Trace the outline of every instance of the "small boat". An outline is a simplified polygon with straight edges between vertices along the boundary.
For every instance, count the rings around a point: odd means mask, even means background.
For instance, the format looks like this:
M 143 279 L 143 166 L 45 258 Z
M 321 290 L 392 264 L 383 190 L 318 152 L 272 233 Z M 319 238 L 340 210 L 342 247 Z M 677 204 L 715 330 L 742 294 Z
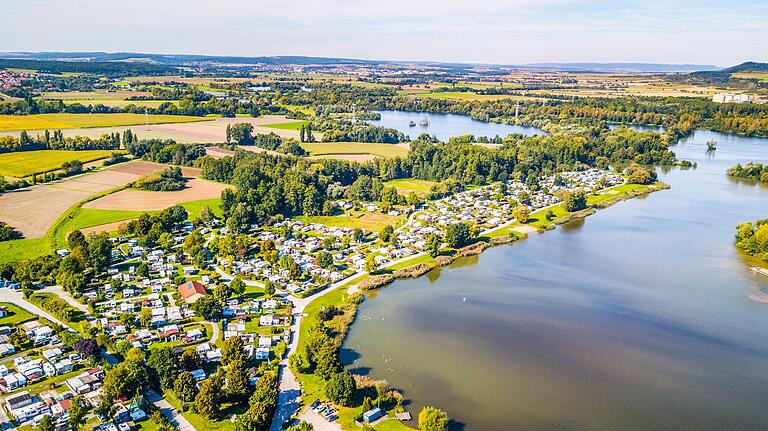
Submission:
M 429 121 L 426 116 L 418 123 L 422 126 L 429 126 Z
M 761 274 L 767 276 L 768 276 L 768 269 L 762 268 L 756 266 L 749 268 L 753 271 L 759 274 Z
M 414 121 L 410 121 L 409 123 L 409 127 L 413 127 L 417 125 L 416 124 Z

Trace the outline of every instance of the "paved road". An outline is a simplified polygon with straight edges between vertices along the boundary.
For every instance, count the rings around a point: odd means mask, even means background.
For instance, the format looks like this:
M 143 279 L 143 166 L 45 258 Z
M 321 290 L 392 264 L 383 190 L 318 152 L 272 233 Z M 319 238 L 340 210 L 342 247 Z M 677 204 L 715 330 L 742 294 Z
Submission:
M 24 299 L 23 294 L 19 291 L 6 288 L 0 288 L 0 302 L 7 302 L 15 305 L 31 313 L 68 328 L 68 326 L 50 314 L 41 309 L 35 305 Z
M 181 431 L 196 431 L 193 425 L 165 400 L 161 396 L 151 389 L 144 390 L 146 399 L 153 403 L 163 415 L 167 417 L 175 428 Z

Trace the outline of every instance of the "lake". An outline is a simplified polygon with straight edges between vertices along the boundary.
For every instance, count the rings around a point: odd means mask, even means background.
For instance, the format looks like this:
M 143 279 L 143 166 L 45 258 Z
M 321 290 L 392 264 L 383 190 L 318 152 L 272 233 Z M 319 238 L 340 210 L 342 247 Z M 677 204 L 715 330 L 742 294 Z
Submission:
M 428 113 L 420 112 L 390 111 L 376 111 L 381 115 L 381 119 L 375 121 L 367 120 L 370 124 L 395 129 L 415 139 L 422 133 L 428 133 L 435 136 L 442 141 L 446 141 L 451 137 L 472 134 L 477 137 L 484 136 L 491 138 L 498 136 L 503 138 L 510 134 L 516 133 L 531 136 L 537 134 L 546 134 L 542 130 L 535 127 L 530 127 L 498 123 L 487 122 L 475 120 L 466 115 Z M 429 126 L 423 126 L 419 124 L 425 117 L 429 122 Z M 408 126 L 411 121 L 415 123 L 413 127 Z
M 673 148 L 679 158 L 699 163 L 697 169 L 660 171 L 660 178 L 673 188 L 617 204 L 588 218 L 509 246 L 496 247 L 414 280 L 399 280 L 363 303 L 342 349 L 342 360 L 352 370 L 390 381 L 412 401 L 408 408 L 415 418 L 424 404 L 444 409 L 454 421 L 450 429 L 472 431 L 531 430 L 682 430 L 765 429 L 768 404 L 768 305 L 748 298 L 751 293 L 768 286 L 768 278 L 748 270 L 752 261 L 739 254 L 733 244 L 736 223 L 768 217 L 768 187 L 727 178 L 725 170 L 737 162 L 768 161 L 768 140 L 700 131 Z M 715 154 L 706 154 L 706 141 L 719 141 Z

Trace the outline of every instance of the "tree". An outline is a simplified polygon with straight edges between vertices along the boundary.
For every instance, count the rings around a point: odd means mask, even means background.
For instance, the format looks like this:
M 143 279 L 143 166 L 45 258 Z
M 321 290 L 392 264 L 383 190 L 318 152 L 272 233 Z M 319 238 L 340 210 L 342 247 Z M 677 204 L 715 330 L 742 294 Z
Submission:
M 579 211 L 587 208 L 587 199 L 586 195 L 584 191 L 579 189 L 570 192 L 566 192 L 563 196 L 563 201 L 564 207 L 567 211 L 572 212 Z
M 142 327 L 147 328 L 151 325 L 152 314 L 152 310 L 149 308 L 142 308 L 142 309 L 139 314 L 139 318 L 140 324 Z
M 394 228 L 390 225 L 386 225 L 381 232 L 379 236 L 380 239 L 384 242 L 390 242 L 392 239 L 394 232 Z
M 364 399 L 361 410 L 363 414 L 364 413 L 368 411 L 372 408 L 372 402 L 370 398 L 366 396 Z
M 100 349 L 95 339 L 87 338 L 83 338 L 75 343 L 74 348 L 82 359 L 92 358 L 98 358 L 100 355 Z
M 195 407 L 198 414 L 210 419 L 215 417 L 219 414 L 221 406 L 222 380 L 218 375 L 215 375 L 200 384 L 200 390 L 195 397 Z
M 168 389 L 172 388 L 178 373 L 178 360 L 173 348 L 169 346 L 158 346 L 150 349 L 150 353 L 147 362 L 149 366 L 153 371 L 162 389 Z
M 195 349 L 193 348 L 189 348 L 184 350 L 181 356 L 182 365 L 183 369 L 188 371 L 192 371 L 200 368 L 201 364 L 200 358 Z
M 353 231 L 353 238 L 356 242 L 360 243 L 364 241 L 365 239 L 365 232 L 360 228 L 355 228 Z
M 216 320 L 222 311 L 222 304 L 218 300 L 211 296 L 203 296 L 195 301 L 191 306 L 197 315 L 201 316 L 206 320 Z
M 25 346 L 30 343 L 30 339 L 26 332 L 18 329 L 9 335 L 8 340 L 17 350 L 21 350 Z
M 333 258 L 331 254 L 323 250 L 322 250 L 317 253 L 316 258 L 316 264 L 323 268 L 329 268 L 333 266 Z
M 316 353 L 314 358 L 315 364 L 315 374 L 322 379 L 327 380 L 343 369 L 342 365 L 339 359 L 335 346 L 331 343 L 325 343 Z
M 289 430 L 287 431 L 314 431 L 314 428 L 312 424 L 302 421 L 297 425 L 287 429 Z
M 636 163 L 632 163 L 626 168 L 627 179 L 629 183 L 636 184 L 649 184 L 655 182 L 657 178 L 657 175 L 654 169 L 649 169 L 642 166 Z
M 429 256 L 433 257 L 437 257 L 440 253 L 440 247 L 442 243 L 441 239 L 438 235 L 434 233 L 430 233 L 426 238 L 426 242 L 425 249 L 429 255 Z
M 272 408 L 264 403 L 259 402 L 257 403 L 252 403 L 247 411 L 243 414 L 239 416 L 235 427 L 236 431 L 265 431 L 269 429 L 269 424 Z
M 328 381 L 325 387 L 325 394 L 331 402 L 345 406 L 350 406 L 354 399 L 356 389 L 356 384 L 353 377 L 349 371 L 343 371 L 333 375 Z
M 245 292 L 247 287 L 245 282 L 239 277 L 236 277 L 231 281 L 230 286 L 231 290 L 234 295 L 239 296 L 243 295 Z
M 224 367 L 235 361 L 245 361 L 245 355 L 243 351 L 244 344 L 241 338 L 236 336 L 225 339 L 222 349 L 222 354 L 220 362 Z
M 112 244 L 109 240 L 108 234 L 104 233 L 102 234 L 92 234 L 89 238 L 87 250 L 88 248 L 89 263 L 96 273 L 104 272 L 111 263 Z
M 434 407 L 425 406 L 419 414 L 418 423 L 420 431 L 447 431 L 448 417 L 446 413 Z
M 471 237 L 470 226 L 462 222 L 458 223 L 450 224 L 446 229 L 444 239 L 448 246 L 454 248 L 465 246 Z
M 233 296 L 233 292 L 230 285 L 224 283 L 220 283 L 214 290 L 213 294 L 216 299 L 217 300 L 222 303 L 226 303 L 227 300 Z
M 528 206 L 524 205 L 517 205 L 513 210 L 512 214 L 515 219 L 520 223 L 526 223 L 530 215 L 530 210 Z
M 179 374 L 173 384 L 173 391 L 182 401 L 189 402 L 193 401 L 197 393 L 197 384 L 193 376 L 190 372 L 184 371 Z
M 40 421 L 38 424 L 37 429 L 41 431 L 55 431 L 56 426 L 54 421 L 50 415 L 45 415 Z
M 67 422 L 70 429 L 77 431 L 85 422 L 86 410 L 84 405 L 82 396 L 79 395 L 72 398 L 70 402 L 70 407 L 68 410 L 69 418 Z
M 236 400 L 242 399 L 246 397 L 248 390 L 248 379 L 245 362 L 241 358 L 233 361 L 227 366 L 226 376 L 227 384 L 227 392 L 229 396 Z

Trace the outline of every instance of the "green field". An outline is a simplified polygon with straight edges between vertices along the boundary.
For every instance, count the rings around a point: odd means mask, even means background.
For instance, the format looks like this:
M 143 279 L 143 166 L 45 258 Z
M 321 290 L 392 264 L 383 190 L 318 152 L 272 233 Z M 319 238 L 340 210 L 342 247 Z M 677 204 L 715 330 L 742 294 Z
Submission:
M 6 317 L 0 318 L 0 325 L 7 325 L 14 326 L 24 322 L 37 319 L 37 316 L 30 313 L 13 304 L 7 303 L 0 303 L 0 306 L 6 307 L 9 313 Z
M 261 125 L 261 127 L 264 127 L 285 130 L 300 130 L 302 126 L 309 124 L 309 121 L 297 121 L 293 122 L 278 123 Z
M 37 150 L 33 151 L 23 151 L 0 154 L 0 175 L 22 178 L 36 174 L 58 170 L 64 162 L 75 160 L 79 160 L 84 163 L 110 157 L 114 150 L 84 150 L 80 151 L 60 150 Z
M 32 238 L 28 239 L 20 239 L 0 242 L 0 264 L 29 259 L 43 255 L 52 253 L 52 249 L 49 241 L 45 238 Z
M 421 195 L 425 195 L 429 193 L 431 189 L 431 187 L 438 184 L 438 182 L 410 178 L 402 179 L 391 180 L 384 183 L 384 187 L 395 187 L 400 194 L 407 195 L 412 192 Z
M 313 156 L 332 155 L 374 155 L 388 158 L 400 156 L 403 157 L 407 156 L 409 149 L 403 146 L 391 144 L 371 143 L 333 142 L 326 143 L 302 143 L 301 146 Z
M 124 113 L 114 114 L 58 114 L 18 115 L 0 115 L 0 131 L 26 130 L 83 128 L 120 126 L 145 124 L 145 115 Z M 204 121 L 205 119 L 201 117 L 166 115 L 149 115 L 149 124 L 178 123 Z

